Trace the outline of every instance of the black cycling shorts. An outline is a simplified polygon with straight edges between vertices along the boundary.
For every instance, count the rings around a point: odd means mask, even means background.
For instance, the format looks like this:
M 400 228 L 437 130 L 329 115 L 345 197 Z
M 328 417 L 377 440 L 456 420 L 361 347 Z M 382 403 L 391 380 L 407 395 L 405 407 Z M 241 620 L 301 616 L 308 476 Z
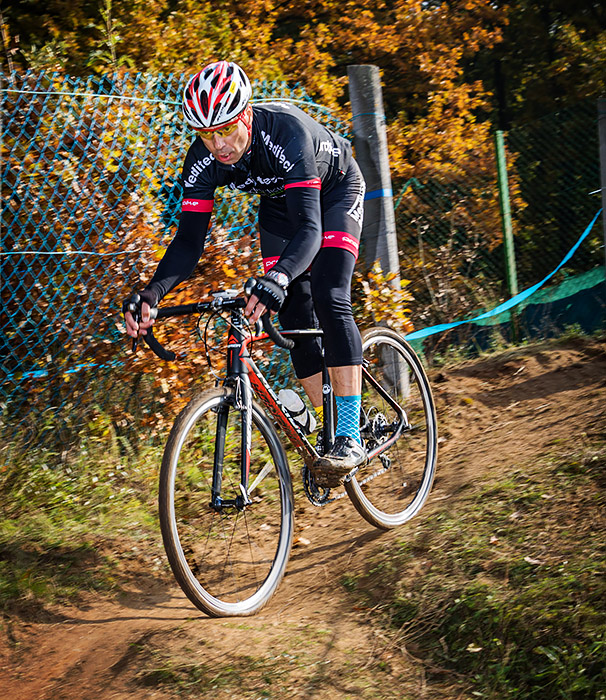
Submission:
M 322 192 L 323 236 L 322 246 L 308 270 L 291 281 L 285 302 L 279 313 L 279 320 L 284 329 L 321 327 L 324 333 L 324 345 L 326 362 L 329 367 L 358 365 L 362 363 L 362 344 L 360 334 L 353 317 L 351 302 L 351 282 L 358 253 L 362 227 L 365 184 L 357 164 L 353 160 L 343 179 L 328 192 Z M 284 208 L 278 199 L 262 197 L 259 210 L 260 241 L 264 271 L 272 269 L 290 240 L 289 233 L 292 228 Z M 320 346 L 316 338 L 298 342 L 290 353 L 297 378 L 303 379 L 321 371 L 322 363 Z

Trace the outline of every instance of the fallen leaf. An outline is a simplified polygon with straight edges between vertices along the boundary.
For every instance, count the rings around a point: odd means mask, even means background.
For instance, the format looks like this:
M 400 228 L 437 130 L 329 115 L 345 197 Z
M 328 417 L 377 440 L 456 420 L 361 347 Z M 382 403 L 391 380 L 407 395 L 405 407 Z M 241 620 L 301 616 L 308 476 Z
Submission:
M 528 556 L 524 557 L 524 561 L 532 565 L 541 565 L 543 562 L 540 560 L 532 558 Z

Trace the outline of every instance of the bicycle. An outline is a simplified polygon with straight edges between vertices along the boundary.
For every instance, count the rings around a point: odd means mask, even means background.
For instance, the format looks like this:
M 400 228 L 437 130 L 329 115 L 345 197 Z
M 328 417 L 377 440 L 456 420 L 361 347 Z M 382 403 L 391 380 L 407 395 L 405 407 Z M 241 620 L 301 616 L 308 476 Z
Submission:
M 158 319 L 194 314 L 228 314 L 225 375 L 215 386 L 194 397 L 176 418 L 165 448 L 159 481 L 159 514 L 164 547 L 174 576 L 191 603 L 210 616 L 244 616 L 256 613 L 271 599 L 285 572 L 293 540 L 294 520 L 293 489 L 287 455 L 273 421 L 303 459 L 302 477 L 304 493 L 313 505 L 323 506 L 347 494 L 358 512 L 375 527 L 388 530 L 406 522 L 420 510 L 429 495 L 435 473 L 437 453 L 436 413 L 429 382 L 418 357 L 408 343 L 389 328 L 377 327 L 363 333 L 364 357 L 361 420 L 361 434 L 368 452 L 368 464 L 345 479 L 343 494 L 316 486 L 309 467 L 323 450 L 328 451 L 334 437 L 333 396 L 327 369 L 323 369 L 324 418 L 320 443 L 315 446 L 280 401 L 251 355 L 251 345 L 269 339 L 281 348 L 290 348 L 302 335 L 322 337 L 322 330 L 306 329 L 278 332 L 267 315 L 252 330 L 243 314 L 247 299 L 229 290 L 214 294 L 211 300 L 158 309 Z M 165 360 L 175 360 L 175 354 L 161 346 L 150 329 L 144 338 L 156 354 Z M 209 354 L 205 332 L 205 352 Z

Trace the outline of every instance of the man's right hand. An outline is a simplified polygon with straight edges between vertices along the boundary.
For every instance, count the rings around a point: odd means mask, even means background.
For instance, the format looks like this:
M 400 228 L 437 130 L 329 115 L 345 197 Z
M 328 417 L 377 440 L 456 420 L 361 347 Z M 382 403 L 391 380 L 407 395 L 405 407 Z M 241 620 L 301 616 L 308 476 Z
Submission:
M 147 329 L 153 325 L 157 310 L 153 294 L 145 290 L 140 293 L 134 292 L 123 301 L 122 308 L 125 320 L 127 335 L 136 338 L 141 335 L 147 335 Z

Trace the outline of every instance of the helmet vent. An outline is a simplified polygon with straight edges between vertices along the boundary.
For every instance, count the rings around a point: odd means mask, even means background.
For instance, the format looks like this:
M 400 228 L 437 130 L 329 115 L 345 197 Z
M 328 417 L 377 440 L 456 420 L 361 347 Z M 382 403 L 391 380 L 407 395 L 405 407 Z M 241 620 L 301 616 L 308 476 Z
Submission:
M 182 111 L 187 123 L 197 129 L 206 129 L 220 126 L 234 120 L 246 107 L 252 95 L 251 85 L 244 71 L 237 64 L 224 61 L 218 61 L 207 66 L 193 76 L 185 88 L 183 94 Z
M 209 105 L 208 96 L 206 92 L 202 92 L 204 93 L 201 96 L 201 107 L 203 114 L 208 115 L 209 109 Z

